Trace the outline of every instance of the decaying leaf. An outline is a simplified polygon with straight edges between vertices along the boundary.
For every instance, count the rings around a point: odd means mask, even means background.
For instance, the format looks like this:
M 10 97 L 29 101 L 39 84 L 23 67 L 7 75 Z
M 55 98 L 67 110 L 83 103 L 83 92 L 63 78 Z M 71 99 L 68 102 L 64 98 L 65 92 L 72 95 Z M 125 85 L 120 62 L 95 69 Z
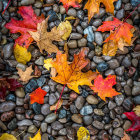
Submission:
M 37 134 L 32 138 L 30 136 L 30 140 L 41 140 L 41 138 L 40 129 Z
M 134 111 L 136 115 L 140 117 L 140 105 L 138 105 L 132 110 Z
M 58 105 L 58 100 L 54 105 L 50 106 L 50 110 L 52 111 L 57 109 L 55 108 L 59 109 L 63 103 L 63 102 L 62 98 L 59 102 L 59 103 Z
M 18 45 L 17 43 L 14 48 L 14 55 L 17 61 L 18 62 L 24 64 L 25 64 L 31 60 L 31 53 L 27 51 L 26 47 Z
M 36 77 L 38 76 L 31 75 L 33 71 L 32 66 L 33 65 L 29 66 L 28 69 L 27 67 L 25 71 L 21 71 L 23 70 L 19 68 L 17 68 L 18 72 L 16 73 L 18 73 L 20 77 L 19 80 L 20 80 L 24 82 L 28 82 L 31 78 Z
M 30 95 L 30 103 L 32 104 L 36 102 L 39 104 L 44 104 L 44 97 L 47 93 L 47 92 L 43 90 L 39 87 L 39 88 L 36 89 L 36 90 L 31 93 L 30 93 L 29 97 Z
M 43 53 L 43 50 L 47 51 L 49 54 L 54 53 L 56 53 L 58 50 L 57 46 L 52 43 L 52 41 L 61 41 L 61 38 L 64 33 L 64 32 L 57 30 L 56 26 L 50 31 L 52 32 L 47 32 L 48 24 L 47 26 L 49 17 L 47 18 L 40 23 L 39 22 L 37 26 L 37 30 L 36 32 L 32 31 L 29 31 L 30 34 L 35 41 L 36 41 L 41 53 Z
M 105 101 L 106 99 L 104 98 L 109 97 L 113 98 L 112 97 L 121 94 L 119 93 L 112 88 L 112 86 L 116 84 L 116 76 L 114 75 L 110 75 L 105 79 L 103 79 L 102 75 L 98 75 L 96 79 L 94 81 L 94 85 L 90 88 L 94 90 L 94 92 L 97 92 L 99 97 L 103 100 Z
M 20 19 L 19 21 L 14 19 L 13 17 L 10 22 L 5 25 L 6 28 L 10 30 L 11 33 L 19 33 L 22 35 L 17 39 L 15 41 L 15 43 L 25 47 L 28 48 L 31 43 L 33 40 L 33 39 L 29 33 L 27 32 L 30 31 L 36 31 L 37 29 L 37 24 L 43 21 L 44 19 L 44 17 L 43 16 L 37 17 L 33 10 L 32 6 L 22 6 L 18 8 L 20 9 L 19 10 L 18 13 L 22 16 L 23 20 L 21 21 Z
M 94 15 L 99 13 L 100 2 L 101 3 L 103 3 L 104 4 L 106 8 L 106 12 L 110 12 L 110 13 L 114 14 L 114 7 L 113 3 L 118 0 L 88 0 L 88 1 L 85 6 L 85 7 L 83 8 L 88 10 L 88 18 L 90 22 L 91 19 Z
M 123 140 L 130 140 L 130 138 L 126 133 L 124 130 L 124 137 L 120 139 Z
M 35 67 L 34 76 L 39 76 L 37 77 L 41 76 L 41 72 L 39 68 L 36 66 Z
M 78 54 L 76 54 L 75 53 L 73 62 L 70 62 L 72 63 L 67 62 L 67 55 L 65 54 L 60 53 L 62 52 L 57 52 L 56 58 L 57 59 L 50 62 L 52 66 L 53 67 L 55 68 L 57 72 L 57 76 L 56 77 L 52 77 L 50 78 L 57 82 L 65 85 L 66 83 L 68 87 L 78 93 L 79 93 L 78 85 L 85 85 L 92 86 L 92 85 L 91 81 L 95 79 L 96 78 L 98 74 L 96 72 L 92 72 L 91 70 L 87 72 L 83 73 L 81 70 L 89 63 L 89 60 L 87 59 L 85 59 L 85 55 L 88 50 L 87 48 L 82 48 L 81 52 Z
M 131 120 L 132 124 L 129 129 L 125 130 L 128 131 L 136 131 L 140 130 L 140 117 L 135 114 L 135 112 L 125 112 L 124 114 L 126 115 L 129 120 Z
M 84 127 L 80 127 L 77 132 L 77 134 L 78 140 L 90 140 L 90 135 L 88 130 Z
M 72 30 L 72 27 L 69 21 L 66 20 L 66 21 L 60 23 L 57 29 L 61 32 L 63 32 L 61 33 L 65 32 L 62 37 L 63 40 L 67 40 L 68 36 L 69 37 Z
M 0 138 L 0 140 L 17 140 L 16 137 L 10 134 L 6 133 L 2 134 L 2 136 Z

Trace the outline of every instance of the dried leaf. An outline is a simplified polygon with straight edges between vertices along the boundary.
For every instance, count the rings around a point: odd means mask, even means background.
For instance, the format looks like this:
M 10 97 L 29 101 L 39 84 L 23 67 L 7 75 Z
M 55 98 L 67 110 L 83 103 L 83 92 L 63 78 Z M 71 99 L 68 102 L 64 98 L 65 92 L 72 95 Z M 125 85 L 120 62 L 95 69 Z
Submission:
M 68 47 L 67 43 L 65 43 L 64 47 L 64 51 L 68 58 L 69 58 Z
M 65 22 L 61 22 L 58 27 L 57 29 L 61 32 L 65 32 L 62 37 L 63 40 L 67 40 L 68 36 L 69 37 L 72 30 L 72 27 L 69 21 L 66 20 Z
M 77 134 L 78 140 L 90 140 L 90 135 L 88 130 L 84 127 L 80 127 L 77 132 Z
M 21 46 L 17 44 L 16 44 L 14 48 L 14 55 L 17 61 L 18 62 L 24 64 L 25 64 L 31 60 L 31 53 L 27 51 L 27 49 L 26 48 Z
M 40 129 L 37 134 L 32 138 L 30 136 L 30 140 L 41 140 L 41 138 Z
M 75 17 L 71 16 L 68 17 L 67 18 L 66 16 L 65 21 L 68 20 L 72 20 L 77 19 Z
M 140 117 L 140 105 L 138 105 L 132 110 L 134 111 L 136 115 Z
M 39 17 L 37 17 L 33 10 L 32 6 L 22 6 L 20 7 L 19 8 L 19 9 L 18 13 L 22 16 L 23 20 L 21 21 L 20 19 L 19 21 L 14 19 L 13 17 L 10 22 L 5 25 L 6 28 L 10 30 L 11 33 L 20 33 L 21 35 L 17 40 L 16 38 L 15 43 L 20 45 L 22 46 L 26 46 L 27 49 L 31 43 L 33 40 L 33 39 L 29 33 L 27 32 L 30 31 L 36 31 L 37 29 L 37 24 L 43 21 L 44 19 L 44 17 L 43 16 Z
M 121 94 L 119 93 L 112 88 L 112 86 L 116 84 L 116 76 L 114 75 L 110 75 L 105 79 L 103 79 L 102 75 L 98 75 L 96 79 L 94 81 L 94 85 L 90 88 L 94 90 L 94 92 L 97 92 L 99 97 L 103 100 L 105 101 L 106 99 L 104 98 L 109 97 L 113 98 L 112 97 Z
M 126 115 L 128 119 L 132 121 L 132 124 L 129 129 L 125 130 L 128 131 L 136 131 L 140 130 L 140 117 L 135 114 L 135 112 L 125 112 L 124 114 Z
M 87 48 L 83 48 L 80 53 L 76 55 L 75 53 L 74 58 L 74 59 L 72 63 L 67 62 L 67 55 L 60 52 L 57 53 L 56 58 L 57 59 L 52 62 L 50 62 L 55 69 L 56 69 L 57 73 L 58 73 L 56 77 L 52 77 L 50 78 L 57 82 L 63 84 L 67 84 L 68 87 L 78 93 L 79 93 L 78 85 L 86 85 L 90 86 L 93 84 L 90 82 L 96 78 L 98 74 L 96 72 L 92 72 L 91 70 L 85 73 L 84 74 L 81 70 L 89 63 L 89 60 L 87 59 L 85 59 L 85 54 L 86 54 L 88 50 Z
M 44 97 L 47 93 L 47 92 L 43 90 L 39 87 L 40 88 L 38 88 L 29 95 L 30 97 L 30 103 L 32 104 L 36 102 L 39 104 L 44 104 Z
M 34 76 L 40 77 L 41 76 L 41 72 L 39 68 L 36 66 L 35 67 Z
M 54 105 L 50 106 L 50 109 L 51 111 L 56 110 L 56 108 L 59 109 L 63 103 L 63 100 L 62 99 L 59 101 L 59 104 L 58 104 L 58 101 Z M 57 104 L 58 104 L 58 105 Z
M 45 20 L 44 20 L 40 23 L 38 23 L 37 27 L 37 31 L 35 32 L 33 31 L 29 31 L 30 34 L 35 41 L 36 41 L 41 53 L 43 53 L 43 50 L 47 51 L 49 54 L 54 53 L 56 53 L 58 50 L 57 46 L 52 43 L 52 41 L 61 41 L 61 38 L 64 33 L 64 32 L 61 31 L 61 32 L 56 29 L 58 28 L 54 27 L 51 31 L 52 32 L 47 32 L 48 24 L 47 26 L 49 17 Z
M 124 130 L 124 137 L 120 139 L 123 140 L 130 140 L 130 138 L 126 133 Z
M 2 136 L 0 138 L 0 140 L 17 140 L 16 137 L 10 134 L 6 133 L 2 134 Z

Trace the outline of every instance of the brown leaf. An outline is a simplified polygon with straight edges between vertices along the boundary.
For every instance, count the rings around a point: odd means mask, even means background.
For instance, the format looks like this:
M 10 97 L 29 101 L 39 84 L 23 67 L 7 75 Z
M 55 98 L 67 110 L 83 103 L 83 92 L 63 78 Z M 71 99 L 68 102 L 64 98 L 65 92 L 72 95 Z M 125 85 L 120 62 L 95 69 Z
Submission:
M 36 66 L 35 67 L 34 75 L 40 77 L 41 76 L 41 72 L 39 68 Z
M 57 101 L 54 105 L 50 106 L 50 110 L 53 111 L 51 110 L 56 110 L 56 106 L 58 110 L 59 109 L 63 103 L 63 102 L 62 98 L 59 102 L 59 105 L 58 103 Z M 56 105 L 58 104 L 58 106 Z
M 56 53 L 58 50 L 57 46 L 52 43 L 52 41 L 62 41 L 61 38 L 64 33 L 64 32 L 57 30 L 57 28 L 55 27 L 50 31 L 52 32 L 47 32 L 48 24 L 47 26 L 49 17 L 47 18 L 40 23 L 38 23 L 37 28 L 37 32 L 29 31 L 30 34 L 35 41 L 36 41 L 41 53 L 43 53 L 43 50 L 47 51 L 49 54 L 54 53 Z

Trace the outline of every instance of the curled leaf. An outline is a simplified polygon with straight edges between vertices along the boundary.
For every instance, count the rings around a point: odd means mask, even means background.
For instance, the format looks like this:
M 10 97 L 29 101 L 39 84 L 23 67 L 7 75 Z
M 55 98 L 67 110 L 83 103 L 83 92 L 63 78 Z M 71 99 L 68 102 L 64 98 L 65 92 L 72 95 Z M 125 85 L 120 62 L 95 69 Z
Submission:
M 0 138 L 0 140 L 17 140 L 16 137 L 10 134 L 6 133 L 2 134 L 2 136 Z
M 50 109 L 52 111 L 52 110 L 56 110 L 56 108 L 59 109 L 63 103 L 63 100 L 62 99 L 59 101 L 59 104 L 58 104 L 58 101 L 54 105 L 50 106 Z M 58 105 L 58 106 L 57 106 Z
M 30 140 L 41 140 L 41 138 L 40 129 L 37 134 L 32 138 L 30 136 Z

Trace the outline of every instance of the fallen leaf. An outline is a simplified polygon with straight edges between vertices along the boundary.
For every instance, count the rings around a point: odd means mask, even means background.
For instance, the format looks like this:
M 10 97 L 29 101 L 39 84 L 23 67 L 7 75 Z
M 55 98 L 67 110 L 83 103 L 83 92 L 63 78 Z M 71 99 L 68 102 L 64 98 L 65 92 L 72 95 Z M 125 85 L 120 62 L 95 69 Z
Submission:
M 61 32 L 65 32 L 62 37 L 63 40 L 67 40 L 68 36 L 69 37 L 72 30 L 72 27 L 69 21 L 66 20 L 65 22 L 61 22 L 58 27 L 57 29 Z
M 47 58 L 49 59 L 44 60 L 44 67 L 49 71 L 52 66 L 53 68 L 52 61 L 53 63 L 53 59 L 51 58 Z
M 64 21 L 68 20 L 72 20 L 77 19 L 75 17 L 71 16 L 67 17 L 66 17 Z
M 47 92 L 43 90 L 39 87 L 40 88 L 38 88 L 29 95 L 30 97 L 30 103 L 32 104 L 36 102 L 36 103 L 40 104 L 44 104 L 44 97 L 47 93 Z
M 14 48 L 14 55 L 17 61 L 18 62 L 24 64 L 25 64 L 31 60 L 31 53 L 27 51 L 26 47 L 18 45 L 17 43 Z
M 123 140 L 130 140 L 130 138 L 126 133 L 124 130 L 124 137 L 120 139 Z
M 24 82 L 28 82 L 31 78 L 36 77 L 38 76 L 31 75 L 33 71 L 32 66 L 32 65 L 29 67 L 25 69 L 27 70 L 23 71 L 21 70 L 23 69 L 17 68 L 18 72 L 16 73 L 18 73 L 20 77 L 19 80 L 23 81 Z
M 66 10 L 67 12 L 70 6 L 75 7 L 79 7 L 79 4 L 77 4 L 82 2 L 82 0 L 60 0 L 60 2 L 62 2 L 64 7 Z
M 80 127 L 77 132 L 77 134 L 78 140 L 90 140 L 90 135 L 88 130 L 84 127 Z
M 136 115 L 140 117 L 140 105 L 138 105 L 132 110 L 134 111 Z
M 81 52 L 78 54 L 76 54 L 75 53 L 73 62 L 67 62 L 67 56 L 66 54 L 62 54 L 59 50 L 57 53 L 56 58 L 57 59 L 50 62 L 52 66 L 53 67 L 55 68 L 57 72 L 57 76 L 56 77 L 52 77 L 50 78 L 57 82 L 65 85 L 66 83 L 68 87 L 69 88 L 73 90 L 78 93 L 79 93 L 78 85 L 86 85 L 90 86 L 93 84 L 90 82 L 96 78 L 98 74 L 96 72 L 92 72 L 91 70 L 87 72 L 83 73 L 81 70 L 89 63 L 89 60 L 87 59 L 85 59 L 85 54 L 87 53 L 88 49 L 86 48 L 82 48 Z
M 33 39 L 29 33 L 27 32 L 30 31 L 36 31 L 37 29 L 37 24 L 43 21 L 44 19 L 44 17 L 43 16 L 37 17 L 33 10 L 32 6 L 22 6 L 18 8 L 20 9 L 19 10 L 18 13 L 22 16 L 23 20 L 19 20 L 19 21 L 14 19 L 13 17 L 10 22 L 5 25 L 6 28 L 10 30 L 10 33 L 20 33 L 21 35 L 17 40 L 16 38 L 15 43 L 20 45 L 22 46 L 26 46 L 27 49 L 31 43 L 33 40 Z
M 2 134 L 2 136 L 0 138 L 0 140 L 17 140 L 16 137 L 10 134 L 6 133 Z
M 125 130 L 128 131 L 136 131 L 140 130 L 140 117 L 135 114 L 135 112 L 126 112 L 124 113 L 129 120 L 131 120 L 132 124 L 129 129 Z
M 41 72 L 39 68 L 36 66 L 35 67 L 34 76 L 40 77 L 41 76 Z
M 69 55 L 68 46 L 66 42 L 64 46 L 64 51 L 68 58 L 69 58 Z
M 57 46 L 52 43 L 52 41 L 62 41 L 61 38 L 64 33 L 64 32 L 57 30 L 56 26 L 50 31 L 52 32 L 47 32 L 48 24 L 47 26 L 49 17 L 47 18 L 40 23 L 39 22 L 37 26 L 37 30 L 36 32 L 32 31 L 29 31 L 30 34 L 35 41 L 36 41 L 41 53 L 43 53 L 43 50 L 47 51 L 49 54 L 54 53 L 56 53 L 58 50 Z
M 32 138 L 30 136 L 30 140 L 41 140 L 41 138 L 40 129 L 37 134 Z
M 62 99 L 59 101 L 59 104 L 58 104 L 58 101 L 54 105 L 50 106 L 50 109 L 51 111 L 56 110 L 56 108 L 59 109 L 63 103 L 63 100 Z M 57 104 L 58 104 L 58 105 Z
M 100 2 L 101 3 L 103 3 L 106 8 L 106 12 L 110 12 L 110 13 L 114 14 L 114 7 L 113 3 L 118 0 L 88 0 L 88 1 L 85 6 L 85 7 L 83 8 L 88 10 L 88 18 L 90 22 L 91 19 L 94 15 L 99 13 Z
M 113 98 L 112 97 L 121 94 L 119 93 L 112 88 L 112 86 L 116 84 L 116 76 L 114 75 L 108 75 L 107 78 L 103 79 L 102 75 L 98 75 L 96 79 L 94 81 L 94 85 L 90 88 L 94 90 L 94 92 L 97 92 L 99 97 L 103 100 L 105 101 L 106 99 L 104 98 L 109 97 Z

